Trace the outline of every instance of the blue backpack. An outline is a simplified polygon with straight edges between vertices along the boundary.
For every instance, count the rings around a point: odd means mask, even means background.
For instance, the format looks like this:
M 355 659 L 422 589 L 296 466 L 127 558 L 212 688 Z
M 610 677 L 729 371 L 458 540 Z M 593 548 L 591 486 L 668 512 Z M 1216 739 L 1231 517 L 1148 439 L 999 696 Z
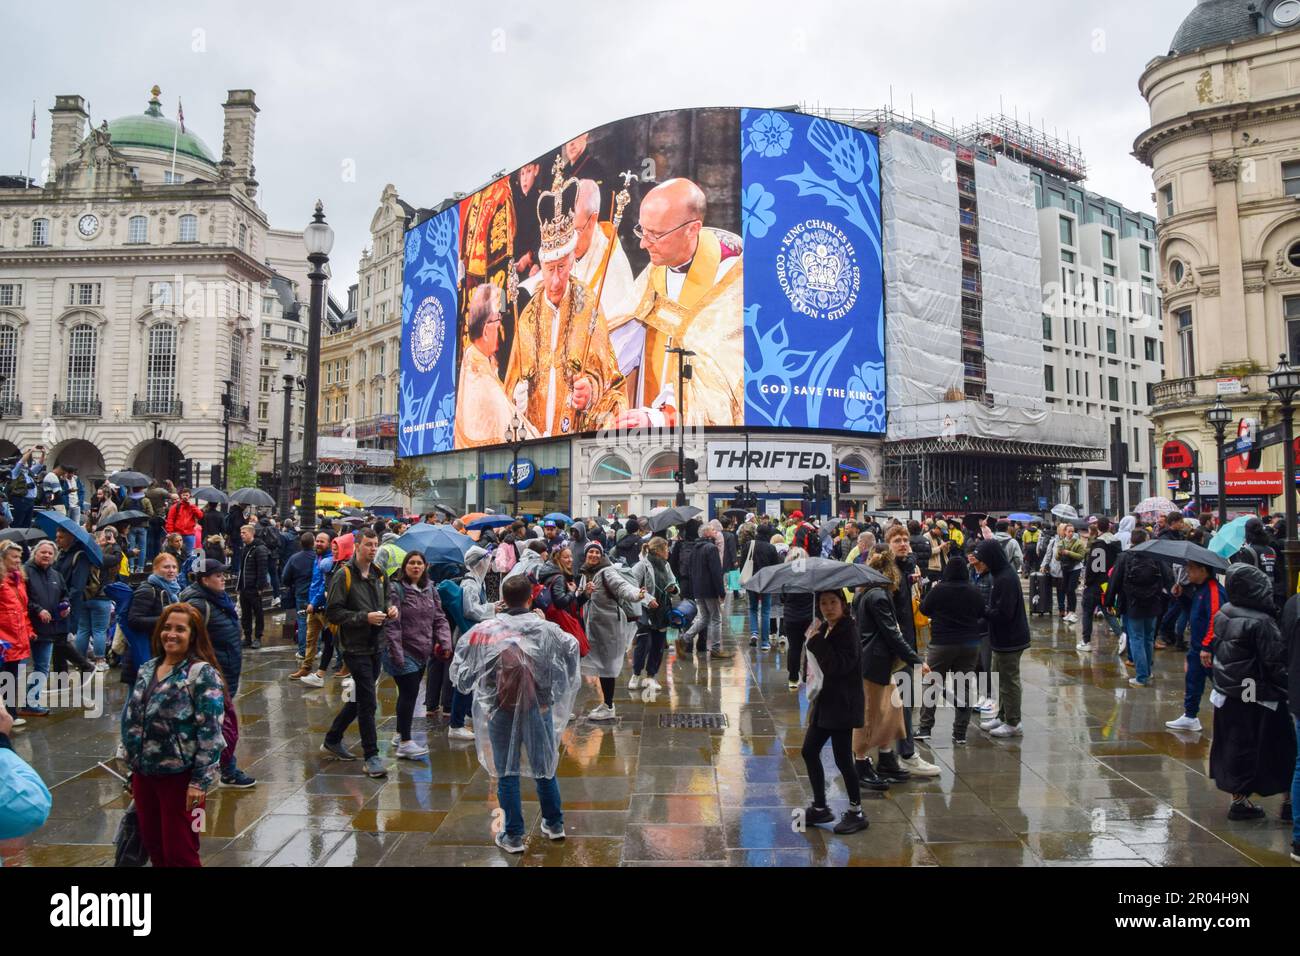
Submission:
M 464 616 L 464 593 L 460 581 L 453 579 L 445 579 L 436 585 L 437 590 L 443 609 L 457 630 L 462 634 L 467 633 L 474 625 Z

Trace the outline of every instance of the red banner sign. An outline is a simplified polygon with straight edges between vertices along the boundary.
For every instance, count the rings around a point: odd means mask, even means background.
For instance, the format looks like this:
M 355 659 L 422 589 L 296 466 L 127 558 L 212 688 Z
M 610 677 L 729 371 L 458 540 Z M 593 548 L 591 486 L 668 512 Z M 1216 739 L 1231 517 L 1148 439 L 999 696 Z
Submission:
M 1174 470 L 1192 467 L 1194 462 L 1192 450 L 1186 443 L 1180 440 L 1169 440 L 1162 446 L 1162 467 L 1167 470 Z

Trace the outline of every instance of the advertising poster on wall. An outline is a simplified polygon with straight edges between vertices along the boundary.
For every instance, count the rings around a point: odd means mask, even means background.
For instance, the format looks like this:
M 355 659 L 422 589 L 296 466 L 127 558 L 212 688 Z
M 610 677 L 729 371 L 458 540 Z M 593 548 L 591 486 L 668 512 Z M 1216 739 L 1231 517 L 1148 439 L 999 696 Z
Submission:
M 781 111 L 694 108 L 622 119 L 575 137 L 410 229 L 406 242 L 400 449 L 403 455 L 502 445 L 507 442 L 637 428 L 770 426 L 884 432 L 878 152 L 875 137 L 839 124 Z M 691 376 L 679 380 L 680 349 L 690 352 Z

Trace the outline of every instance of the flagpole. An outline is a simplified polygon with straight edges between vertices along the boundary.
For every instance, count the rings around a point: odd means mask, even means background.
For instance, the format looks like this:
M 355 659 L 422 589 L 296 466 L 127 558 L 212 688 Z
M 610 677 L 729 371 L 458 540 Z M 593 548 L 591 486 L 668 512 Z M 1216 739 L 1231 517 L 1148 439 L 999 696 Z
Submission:
M 29 139 L 29 148 L 27 158 L 27 173 L 25 179 L 25 189 L 30 188 L 31 182 L 31 165 L 32 145 L 35 139 L 36 107 L 36 101 L 33 99 L 32 127 Z
M 171 181 L 175 181 L 175 166 L 178 140 L 179 130 L 179 122 L 174 129 L 173 151 L 172 153 L 169 177 Z

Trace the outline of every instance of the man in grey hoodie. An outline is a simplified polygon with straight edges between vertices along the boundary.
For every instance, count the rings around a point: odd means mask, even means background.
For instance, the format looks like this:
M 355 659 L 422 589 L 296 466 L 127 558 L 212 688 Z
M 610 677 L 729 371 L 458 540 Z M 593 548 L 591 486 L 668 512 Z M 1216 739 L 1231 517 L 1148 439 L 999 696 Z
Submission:
M 1095 610 L 1103 607 L 1103 586 L 1109 583 L 1111 572 L 1122 550 L 1121 542 L 1110 532 L 1110 520 L 1105 516 L 1099 516 L 1088 539 L 1084 563 L 1084 587 L 1081 603 L 1081 637 L 1075 649 L 1090 652 Z M 1103 609 L 1104 619 L 1114 635 L 1118 637 L 1121 627 L 1118 618 Z
M 1006 520 L 1000 520 L 996 522 L 996 531 L 993 538 L 1001 545 L 1010 565 L 1019 576 L 1023 568 L 1024 562 L 1023 552 L 1020 544 L 1010 533 L 1010 523 Z

